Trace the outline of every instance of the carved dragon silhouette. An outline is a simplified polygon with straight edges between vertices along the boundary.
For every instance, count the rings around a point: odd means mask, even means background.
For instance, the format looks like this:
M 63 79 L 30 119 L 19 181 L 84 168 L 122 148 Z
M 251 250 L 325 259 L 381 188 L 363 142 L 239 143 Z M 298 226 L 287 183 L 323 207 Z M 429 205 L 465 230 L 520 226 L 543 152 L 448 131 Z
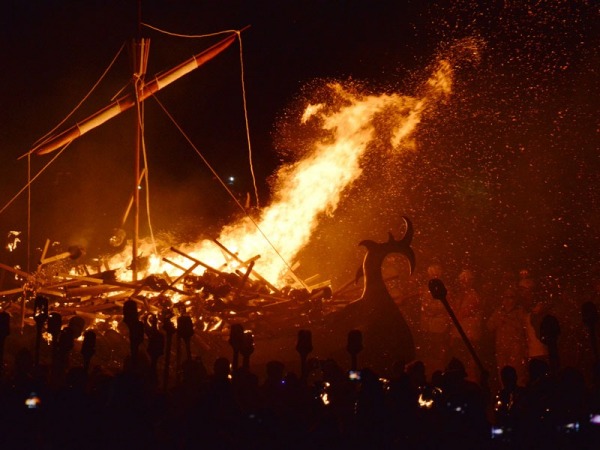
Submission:
M 409 218 L 403 217 L 406 228 L 405 234 L 401 239 L 397 239 L 390 233 L 387 241 L 380 243 L 370 240 L 363 240 L 358 244 L 368 249 L 361 268 L 357 274 L 357 281 L 364 276 L 364 285 L 362 295 L 339 311 L 325 315 L 321 324 L 314 323 L 308 327 L 312 337 L 310 357 L 322 359 L 331 358 L 343 367 L 347 367 L 350 356 L 348 352 L 348 337 L 350 331 L 358 330 L 362 333 L 363 349 L 358 356 L 358 367 L 369 367 L 383 375 L 390 374 L 394 363 L 398 361 L 410 362 L 415 359 L 415 345 L 409 326 L 388 291 L 381 272 L 382 264 L 388 255 L 396 253 L 404 255 L 409 263 L 411 274 L 415 265 L 415 256 L 411 246 L 413 235 L 413 227 Z M 256 346 L 256 352 L 253 356 L 253 361 L 259 365 L 263 362 L 273 359 L 284 361 L 292 367 L 298 356 L 293 350 L 297 332 L 293 328 L 272 333 L 270 338 Z M 289 336 L 292 331 L 294 336 Z
M 360 298 L 350 303 L 343 309 L 327 317 L 325 336 L 321 339 L 317 336 L 318 341 L 324 341 L 323 346 L 331 348 L 331 344 L 345 349 L 347 333 L 355 328 L 363 333 L 364 349 L 360 358 L 363 364 L 382 370 L 388 370 L 395 361 L 412 361 L 415 356 L 415 347 L 412 334 L 406 321 L 387 289 L 381 270 L 382 264 L 388 255 L 396 253 L 404 255 L 409 262 L 410 274 L 415 268 L 415 256 L 411 246 L 413 235 L 413 224 L 407 217 L 403 217 L 406 228 L 405 235 L 400 239 L 395 239 L 391 232 L 387 242 L 378 243 L 372 240 L 363 240 L 359 244 L 367 249 L 362 266 L 357 275 L 357 280 L 364 275 L 364 288 Z M 319 350 L 316 344 L 315 351 Z

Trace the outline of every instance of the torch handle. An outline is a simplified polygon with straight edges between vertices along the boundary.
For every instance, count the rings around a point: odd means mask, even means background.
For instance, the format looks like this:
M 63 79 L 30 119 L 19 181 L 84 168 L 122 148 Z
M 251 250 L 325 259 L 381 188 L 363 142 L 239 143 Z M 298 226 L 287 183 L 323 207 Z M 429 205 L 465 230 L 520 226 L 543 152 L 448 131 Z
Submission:
M 173 331 L 169 330 L 166 330 L 166 340 L 165 357 L 163 379 L 163 391 L 167 392 L 169 380 L 169 376 L 171 355 L 172 341 L 173 335 Z
M 37 324 L 36 327 L 36 337 L 35 344 L 34 361 L 34 365 L 36 368 L 39 367 L 40 353 L 41 342 L 42 338 L 43 324 Z
M 232 368 L 234 372 L 239 368 L 239 351 L 237 350 L 233 350 L 232 363 Z
M 4 367 L 4 337 L 0 339 L 0 379 L 1 381 L 3 377 Z
M 450 305 L 445 295 L 438 298 L 442 303 L 447 311 L 455 327 L 459 333 L 465 344 L 474 361 L 478 367 L 482 375 L 487 373 L 487 372 L 476 352 L 471 342 L 462 327 Z
M 183 338 L 185 347 L 187 360 L 190 361 L 192 360 L 191 343 L 191 338 L 187 337 L 185 338 Z
M 589 326 L 588 327 L 588 331 L 590 342 L 594 357 L 594 361 L 597 365 L 600 361 L 600 354 L 597 343 L 596 331 L 596 327 L 593 325 Z

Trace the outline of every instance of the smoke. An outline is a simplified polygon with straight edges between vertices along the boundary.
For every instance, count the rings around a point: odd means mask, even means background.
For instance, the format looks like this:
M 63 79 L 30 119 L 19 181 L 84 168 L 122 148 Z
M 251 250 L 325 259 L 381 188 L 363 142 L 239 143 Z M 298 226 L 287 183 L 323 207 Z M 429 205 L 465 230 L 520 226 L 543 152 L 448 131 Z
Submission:
M 380 153 L 383 146 L 393 153 L 400 154 L 405 150 L 416 148 L 413 136 L 424 117 L 436 108 L 438 103 L 452 92 L 452 74 L 451 63 L 440 59 L 432 68 L 430 75 L 424 82 L 418 97 L 391 93 L 376 94 L 362 92 L 355 86 L 346 86 L 340 82 L 330 82 L 323 88 L 324 98 L 312 98 L 300 114 L 297 125 L 300 130 L 305 126 L 318 132 L 303 143 L 302 158 L 281 166 L 274 177 L 272 201 L 265 209 L 223 228 L 217 240 L 243 261 L 260 255 L 255 269 L 274 284 L 303 283 L 291 269 L 296 263 L 299 252 L 309 243 L 324 218 L 333 217 L 342 199 L 352 194 L 354 184 L 362 178 L 365 168 L 378 158 L 372 153 Z M 189 254 L 214 267 L 221 266 L 224 257 L 209 240 L 185 246 Z

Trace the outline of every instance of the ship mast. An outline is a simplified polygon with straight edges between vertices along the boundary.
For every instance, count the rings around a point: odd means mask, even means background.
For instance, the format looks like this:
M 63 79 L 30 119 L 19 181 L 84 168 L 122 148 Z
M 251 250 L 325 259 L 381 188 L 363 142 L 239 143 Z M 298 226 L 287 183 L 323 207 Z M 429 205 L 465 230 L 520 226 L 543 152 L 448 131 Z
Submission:
M 132 260 L 131 264 L 132 276 L 133 282 L 137 281 L 138 269 L 139 224 L 140 208 L 141 158 L 142 148 L 144 140 L 143 138 L 144 128 L 143 124 L 144 116 L 144 104 L 139 94 L 143 91 L 149 53 L 150 39 L 141 37 L 141 0 L 138 0 L 138 24 L 137 37 L 131 42 L 131 52 L 133 60 L 133 81 L 135 95 L 136 123 L 135 129 L 136 133 L 134 161 L 133 212 Z
M 132 200 L 130 204 L 133 211 L 132 256 L 131 268 L 133 281 L 137 281 L 139 266 L 139 227 L 140 205 L 140 186 L 146 173 L 141 164 L 144 141 L 143 137 L 144 129 L 144 100 L 180 78 L 206 63 L 226 49 L 234 42 L 238 34 L 248 28 L 247 26 L 223 39 L 210 47 L 166 71 L 152 77 L 150 81 L 146 84 L 145 79 L 149 53 L 150 39 L 141 37 L 141 0 L 138 0 L 138 18 L 137 37 L 131 40 L 130 51 L 133 69 L 132 74 L 133 93 L 125 95 L 115 100 L 105 107 L 67 129 L 44 140 L 17 159 L 23 158 L 32 154 L 43 155 L 53 152 L 70 143 L 84 134 L 94 129 L 123 112 L 135 106 L 136 133 L 134 163 L 134 179 Z

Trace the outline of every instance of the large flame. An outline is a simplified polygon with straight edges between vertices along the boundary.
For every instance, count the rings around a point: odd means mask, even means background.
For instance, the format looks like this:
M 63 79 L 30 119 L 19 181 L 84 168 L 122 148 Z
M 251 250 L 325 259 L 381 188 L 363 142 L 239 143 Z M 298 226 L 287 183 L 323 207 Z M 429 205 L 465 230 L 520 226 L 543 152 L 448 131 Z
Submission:
M 391 145 L 396 149 L 410 148 L 413 144 L 411 138 L 423 116 L 440 98 L 451 93 L 452 83 L 452 69 L 447 61 L 441 60 L 424 86 L 422 97 L 411 97 L 397 94 L 365 95 L 348 91 L 341 83 L 331 83 L 328 87 L 337 98 L 342 99 L 341 105 L 335 108 L 322 104 L 312 104 L 307 106 L 301 120 L 304 123 L 317 120 L 319 124 L 328 134 L 327 140 L 315 143 L 311 152 L 298 162 L 282 167 L 278 173 L 278 188 L 271 205 L 263 209 L 258 219 L 247 218 L 226 227 L 221 232 L 218 241 L 244 261 L 260 254 L 253 269 L 276 286 L 288 282 L 291 266 L 299 252 L 308 242 L 323 214 L 331 214 L 337 207 L 343 192 L 362 174 L 361 161 L 375 135 L 374 119 L 384 113 L 390 126 Z M 184 253 L 215 268 L 223 269 L 225 264 L 233 262 L 214 241 L 204 240 L 200 242 L 179 247 Z M 182 271 L 153 256 L 149 270 L 153 273 Z M 168 259 L 185 267 L 191 267 L 191 262 L 184 257 Z M 141 252 L 152 253 L 149 245 L 141 244 Z M 109 262 L 114 265 L 124 258 L 122 253 Z

